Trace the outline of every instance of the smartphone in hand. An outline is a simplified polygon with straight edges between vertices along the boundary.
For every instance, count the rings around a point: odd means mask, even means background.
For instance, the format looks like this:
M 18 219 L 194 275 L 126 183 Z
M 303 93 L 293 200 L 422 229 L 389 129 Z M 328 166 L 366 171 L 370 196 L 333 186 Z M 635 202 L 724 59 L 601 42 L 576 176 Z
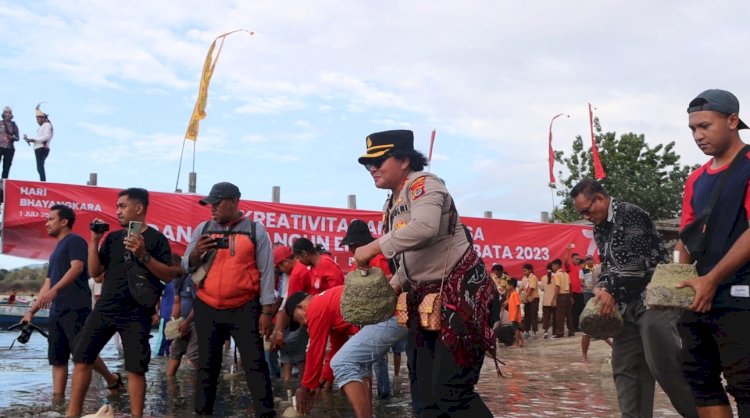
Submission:
M 142 222 L 136 221 L 130 221 L 128 225 L 127 236 L 127 237 L 131 237 L 135 235 L 141 236 Z

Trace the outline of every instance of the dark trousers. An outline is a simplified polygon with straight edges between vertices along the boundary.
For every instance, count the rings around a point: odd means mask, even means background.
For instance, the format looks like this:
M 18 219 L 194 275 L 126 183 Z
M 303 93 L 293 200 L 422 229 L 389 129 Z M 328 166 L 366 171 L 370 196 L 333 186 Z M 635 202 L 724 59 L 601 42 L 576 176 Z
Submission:
M 419 398 L 423 408 L 419 417 L 424 418 L 452 417 L 481 418 L 493 416 L 474 388 L 478 380 L 483 358 L 478 359 L 473 367 L 466 368 L 456 364 L 452 354 L 439 339 L 438 332 L 415 330 L 422 338 L 422 346 L 417 346 L 417 340 L 415 332 L 410 332 L 407 347 L 409 362 L 413 367 L 415 381 L 413 386 L 417 388 Z
M 620 334 L 613 339 L 612 363 L 613 374 L 621 414 L 623 418 L 651 418 L 654 414 L 654 404 L 655 382 L 659 384 L 677 412 L 683 417 L 697 418 L 696 405 L 688 381 L 683 374 L 681 358 L 682 346 L 676 324 L 681 312 L 677 310 L 644 310 L 640 298 L 628 304 L 623 314 L 624 326 Z M 745 323 L 741 332 L 746 333 Z
M 677 326 L 682 343 L 682 370 L 691 388 L 694 399 L 699 407 L 703 407 L 730 404 L 726 392 L 732 395 L 737 404 L 738 414 L 741 418 L 750 417 L 750 335 L 747 331 L 747 325 L 750 320 L 750 311 L 740 310 L 713 309 L 707 313 L 698 313 L 684 310 Z M 727 383 L 725 390 L 722 380 L 722 374 Z
M 538 298 L 528 302 L 524 306 L 523 330 L 527 331 L 533 331 L 535 334 L 538 330 L 538 316 L 539 300 Z
M 564 336 L 564 328 L 567 324 L 568 331 L 568 335 L 572 336 L 574 333 L 572 313 L 572 296 L 571 292 L 566 294 L 558 294 L 556 304 L 554 334 L 555 336 L 560 337 Z
M 10 169 L 14 155 L 16 149 L 8 147 L 10 148 L 0 148 L 0 157 L 2 160 L 2 179 L 8 179 Z
M 555 313 L 556 307 L 554 306 L 543 306 L 542 326 L 545 333 L 548 332 L 550 325 L 554 326 L 555 317 Z
M 268 366 L 265 360 L 263 346 L 259 331 L 260 304 L 257 298 L 238 308 L 221 310 L 210 307 L 196 297 L 194 301 L 195 318 L 194 322 L 198 340 L 199 353 L 195 395 L 195 410 L 197 414 L 212 415 L 214 406 L 218 379 L 221 369 L 224 342 L 231 335 L 240 353 L 248 387 L 252 396 L 256 417 L 276 417 L 274 407 Z
M 37 170 L 40 177 L 40 181 L 46 182 L 46 175 L 44 166 L 46 158 L 48 157 L 50 149 L 44 147 L 42 148 L 38 148 L 34 150 L 36 159 Z
M 573 302 L 572 311 L 573 329 L 576 331 L 580 331 L 579 324 L 579 319 L 584 307 L 584 297 L 583 293 L 572 293 L 572 298 Z

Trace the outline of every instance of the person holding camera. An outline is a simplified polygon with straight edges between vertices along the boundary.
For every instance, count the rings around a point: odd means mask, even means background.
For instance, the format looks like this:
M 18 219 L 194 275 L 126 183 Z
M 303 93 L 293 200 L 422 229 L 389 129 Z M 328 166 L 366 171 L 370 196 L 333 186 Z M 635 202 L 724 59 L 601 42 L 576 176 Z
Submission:
M 82 237 L 71 232 L 75 219 L 75 213 L 70 207 L 58 204 L 51 207 L 46 226 L 48 235 L 57 239 L 57 244 L 49 259 L 48 275 L 39 292 L 39 297 L 22 319 L 21 323 L 31 323 L 34 315 L 41 309 L 49 308 L 48 360 L 52 367 L 53 389 L 53 399 L 61 401 L 64 397 L 68 374 L 68 361 L 73 350 L 75 340 L 91 311 L 91 292 L 88 285 L 88 275 L 86 271 L 87 243 Z M 122 385 L 119 373 L 110 373 L 101 358 L 97 356 L 92 367 L 107 381 L 108 388 L 115 393 Z
M 2 118 L 2 122 L 0 125 L 0 159 L 2 159 L 2 179 L 8 178 L 10 169 L 15 151 L 14 142 L 19 140 L 19 132 L 17 124 L 13 120 L 13 115 L 12 110 L 8 105 L 3 109 Z
M 105 273 L 101 298 L 86 321 L 76 343 L 73 355 L 75 366 L 73 374 L 71 400 L 66 416 L 79 416 L 92 377 L 92 365 L 102 349 L 115 333 L 119 333 L 122 339 L 125 361 L 124 367 L 128 374 L 128 388 L 132 417 L 141 417 L 143 413 L 146 385 L 145 376 L 151 356 L 149 337 L 156 303 L 163 287 L 162 281 L 170 282 L 176 273 L 171 265 L 171 251 L 168 241 L 163 234 L 145 224 L 149 200 L 149 192 L 141 188 L 130 188 L 121 191 L 118 195 L 116 215 L 120 226 L 127 228 L 108 233 L 102 244 L 101 241 L 109 226 L 96 218 L 91 226 L 91 240 L 88 253 L 88 270 L 90 276 L 95 277 Z
M 273 304 L 276 300 L 274 266 L 271 241 L 262 225 L 249 219 L 239 208 L 240 191 L 234 184 L 223 182 L 213 185 L 209 195 L 199 201 L 202 206 L 210 205 L 213 218 L 198 225 L 183 258 L 184 270 L 191 273 L 197 288 L 193 305 L 195 329 L 198 337 L 198 364 L 195 399 L 195 414 L 212 415 L 214 407 L 218 377 L 220 373 L 223 355 L 222 347 L 229 334 L 233 337 L 241 356 L 248 387 L 252 396 L 256 417 L 275 417 L 268 365 L 265 360 L 261 335 L 269 337 L 272 329 Z

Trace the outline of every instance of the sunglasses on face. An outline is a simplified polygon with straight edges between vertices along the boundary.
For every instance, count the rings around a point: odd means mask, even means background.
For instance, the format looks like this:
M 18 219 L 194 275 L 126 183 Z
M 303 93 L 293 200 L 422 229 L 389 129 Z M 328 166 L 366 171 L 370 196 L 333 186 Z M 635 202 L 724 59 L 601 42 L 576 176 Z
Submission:
M 580 211 L 578 211 L 579 215 L 584 216 L 589 216 L 591 213 L 591 209 L 593 205 L 596 201 L 598 199 L 598 195 L 596 195 L 591 201 L 588 206 L 584 209 Z
M 384 162 L 391 157 L 385 156 L 387 157 L 382 157 L 368 160 L 368 162 L 364 164 L 364 166 L 367 171 L 371 171 L 373 169 L 371 168 L 380 169 Z

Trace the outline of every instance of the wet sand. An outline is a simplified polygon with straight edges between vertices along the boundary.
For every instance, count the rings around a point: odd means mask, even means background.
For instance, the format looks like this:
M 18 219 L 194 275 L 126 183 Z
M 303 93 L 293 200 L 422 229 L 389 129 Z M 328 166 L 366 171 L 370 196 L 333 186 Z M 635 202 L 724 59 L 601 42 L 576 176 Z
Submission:
M 485 362 L 477 389 L 496 417 L 619 417 L 609 361 L 610 349 L 604 342 L 592 340 L 588 363 L 581 360 L 580 334 L 575 337 L 557 339 L 528 341 L 527 346 L 519 349 L 501 348 L 499 352 L 506 365 L 501 367 L 505 378 L 496 376 L 494 362 L 488 358 Z M 16 344 L 12 350 L 7 350 L 17 333 L 0 332 L 0 417 L 62 416 L 51 413 L 65 414 L 65 405 L 52 405 L 51 400 L 51 372 L 46 360 L 46 342 L 43 337 L 35 334 L 27 345 Z M 168 380 L 163 376 L 167 358 L 157 357 L 152 360 L 147 377 L 148 386 L 145 415 L 156 417 L 192 417 L 192 404 L 194 373 L 190 368 L 181 368 L 175 380 Z M 229 373 L 232 357 L 230 352 L 226 355 L 215 411 L 216 416 L 239 417 L 250 416 L 251 402 L 243 374 Z M 312 412 L 310 417 L 355 417 L 344 396 L 336 390 L 322 395 Z M 385 401 L 375 401 L 375 413 L 377 417 L 410 417 L 411 413 L 408 385 L 408 379 L 404 378 L 400 393 Z M 87 395 L 84 413 L 94 413 L 107 397 L 106 383 L 95 373 L 92 386 Z M 662 391 L 657 387 L 654 417 L 679 417 Z M 121 371 L 124 363 L 111 343 L 103 352 L 103 358 L 112 371 Z M 129 398 L 124 390 L 122 394 L 108 398 L 118 417 L 127 417 Z M 285 400 L 288 389 L 296 389 L 298 380 L 286 385 L 278 379 L 274 384 L 274 395 Z M 402 375 L 406 376 L 405 364 L 402 364 Z M 279 408 L 280 417 L 285 410 Z

